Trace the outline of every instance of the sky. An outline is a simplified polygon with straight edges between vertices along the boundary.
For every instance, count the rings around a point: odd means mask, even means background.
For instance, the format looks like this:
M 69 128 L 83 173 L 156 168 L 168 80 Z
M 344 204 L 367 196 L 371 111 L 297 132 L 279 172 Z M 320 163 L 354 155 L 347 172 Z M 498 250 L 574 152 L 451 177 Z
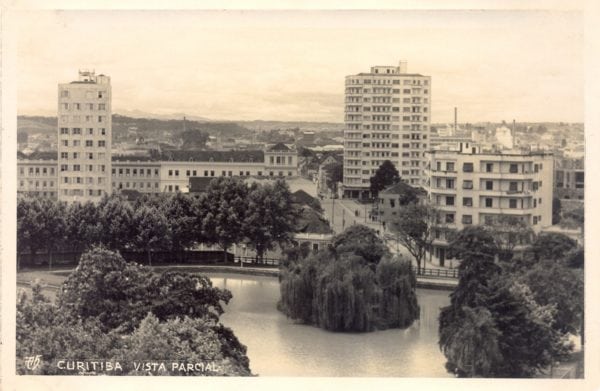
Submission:
M 459 122 L 506 121 L 538 122 L 545 121 L 584 122 L 584 60 L 583 13 L 578 11 L 404 11 L 121 11 L 30 11 L 17 15 L 17 108 L 20 115 L 56 115 L 57 84 L 76 80 L 78 69 L 90 68 L 112 77 L 113 113 L 137 111 L 166 115 L 177 113 L 221 120 L 266 120 L 343 122 L 344 76 L 369 71 L 373 65 L 396 65 L 401 59 L 408 62 L 408 71 L 432 76 L 431 122 L 451 122 L 457 106 Z

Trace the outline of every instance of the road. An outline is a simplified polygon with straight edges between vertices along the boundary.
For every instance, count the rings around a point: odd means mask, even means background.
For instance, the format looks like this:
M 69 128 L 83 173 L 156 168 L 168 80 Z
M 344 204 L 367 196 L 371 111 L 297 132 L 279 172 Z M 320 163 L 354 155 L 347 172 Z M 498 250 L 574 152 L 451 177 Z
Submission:
M 379 233 L 392 254 L 400 254 L 413 261 L 416 267 L 416 262 L 411 254 L 402 244 L 398 243 L 394 235 L 388 232 L 384 232 L 382 224 L 378 222 L 373 222 L 369 220 L 368 213 L 371 208 L 371 204 L 365 205 L 349 199 L 324 199 L 320 201 L 324 211 L 324 216 L 331 224 L 336 234 L 343 232 L 344 229 L 352 225 L 357 224 L 365 225 Z M 422 266 L 435 269 L 448 269 L 448 267 L 440 267 L 439 265 L 432 263 L 426 258 Z M 449 264 L 451 269 L 454 265 Z M 333 214 L 333 224 L 331 217 Z

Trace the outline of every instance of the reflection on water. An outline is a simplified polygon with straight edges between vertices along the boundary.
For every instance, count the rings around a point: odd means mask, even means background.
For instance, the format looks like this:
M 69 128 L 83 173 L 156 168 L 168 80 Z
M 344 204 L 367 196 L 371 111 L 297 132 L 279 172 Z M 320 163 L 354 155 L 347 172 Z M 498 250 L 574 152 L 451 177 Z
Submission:
M 234 296 L 221 318 L 223 323 L 232 329 L 241 342 L 247 346 L 252 373 L 265 376 L 388 376 L 411 377 L 450 377 L 444 367 L 445 359 L 438 347 L 438 321 L 439 309 L 449 303 L 448 292 L 423 289 L 417 291 L 421 312 L 420 319 L 407 329 L 397 329 L 366 333 L 333 333 L 311 326 L 294 323 L 275 308 L 280 296 L 277 278 L 226 274 L 208 274 L 215 286 L 229 289 Z

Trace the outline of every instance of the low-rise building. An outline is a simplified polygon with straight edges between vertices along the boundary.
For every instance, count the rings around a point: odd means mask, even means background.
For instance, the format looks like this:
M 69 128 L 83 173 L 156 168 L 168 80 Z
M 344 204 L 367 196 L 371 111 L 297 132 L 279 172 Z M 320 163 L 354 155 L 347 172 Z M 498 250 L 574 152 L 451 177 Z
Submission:
M 58 195 L 58 173 L 58 161 L 56 152 L 35 152 L 28 157 L 22 154 L 18 154 L 17 166 L 18 164 L 17 185 L 17 192 L 19 196 L 30 196 L 57 199 Z
M 137 191 L 143 194 L 190 192 L 190 179 L 195 177 L 208 178 L 225 176 L 246 178 L 253 177 L 273 178 L 277 177 L 294 178 L 298 176 L 297 162 L 298 162 L 296 150 L 280 143 L 263 150 L 245 151 L 182 151 L 178 150 L 164 151 L 158 155 L 148 156 L 123 156 L 113 155 L 111 173 L 112 191 Z M 56 153 L 38 154 L 29 156 L 19 155 L 18 167 L 19 194 L 31 194 L 52 197 L 57 197 L 57 182 L 58 162 Z
M 433 243 L 433 256 L 438 260 L 439 264 L 444 265 L 450 231 L 458 231 L 469 225 L 494 225 L 499 216 L 509 215 L 519 218 L 537 233 L 552 223 L 553 158 L 551 153 L 540 152 L 510 151 L 482 152 L 476 148 L 459 151 L 428 151 L 428 156 L 426 185 L 429 201 L 440 210 L 441 218 L 439 225 L 435 232 L 435 239 Z
M 554 186 L 555 196 L 561 199 L 584 200 L 585 186 L 585 180 L 584 159 L 571 159 L 565 158 L 555 160 L 554 177 Z
M 408 203 L 405 196 L 413 191 L 419 200 L 416 202 L 424 202 L 427 197 L 427 193 L 421 188 L 415 188 L 403 182 L 399 182 L 379 192 L 378 197 L 376 220 L 382 222 L 384 229 L 390 226 L 390 222 L 394 220 L 397 215 L 399 210 Z

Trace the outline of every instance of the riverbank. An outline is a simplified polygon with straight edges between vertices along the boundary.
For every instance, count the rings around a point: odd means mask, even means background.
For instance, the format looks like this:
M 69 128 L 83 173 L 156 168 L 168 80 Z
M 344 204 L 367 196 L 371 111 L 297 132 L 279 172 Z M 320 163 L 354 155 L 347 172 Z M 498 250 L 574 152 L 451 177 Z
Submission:
M 161 272 L 169 270 L 176 270 L 184 272 L 219 273 L 227 273 L 243 275 L 274 277 L 279 277 L 279 270 L 276 268 L 264 267 L 217 265 L 171 265 L 167 266 L 156 266 L 152 269 Z M 44 290 L 58 290 L 61 284 L 71 272 L 72 269 L 60 269 L 58 270 L 25 270 L 17 273 L 17 284 L 24 287 L 28 286 L 37 279 L 41 280 Z M 458 280 L 446 278 L 434 278 L 423 276 L 417 276 L 417 288 L 451 291 L 457 286 Z

